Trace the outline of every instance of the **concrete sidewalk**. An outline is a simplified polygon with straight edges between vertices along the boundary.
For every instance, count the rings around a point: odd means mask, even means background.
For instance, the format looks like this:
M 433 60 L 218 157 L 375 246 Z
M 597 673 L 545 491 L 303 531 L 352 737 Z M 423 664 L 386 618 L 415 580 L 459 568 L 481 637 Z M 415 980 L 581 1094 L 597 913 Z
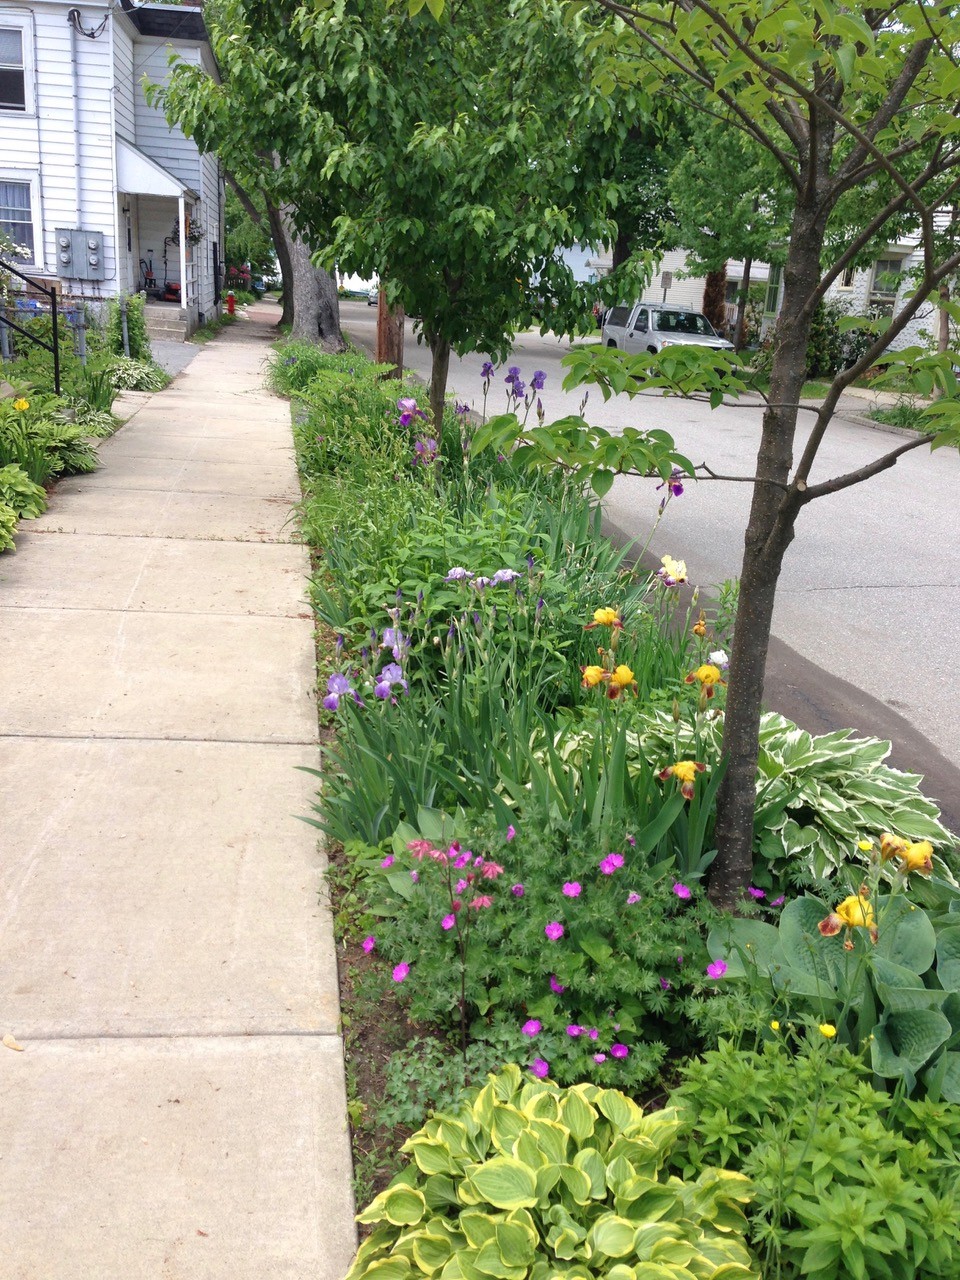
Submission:
M 309 811 L 314 781 L 295 767 L 317 763 L 313 622 L 304 598 L 308 561 L 290 513 L 298 494 L 287 405 L 261 388 L 276 308 L 253 308 L 101 447 L 102 470 L 58 485 L 48 514 L 18 530 L 18 551 L 0 557 L 0 1033 L 12 1033 L 24 1052 L 0 1046 L 0 1237 L 7 1280 L 341 1280 L 355 1244 L 335 958 L 329 916 L 318 904 L 322 866 L 312 829 L 297 819 Z

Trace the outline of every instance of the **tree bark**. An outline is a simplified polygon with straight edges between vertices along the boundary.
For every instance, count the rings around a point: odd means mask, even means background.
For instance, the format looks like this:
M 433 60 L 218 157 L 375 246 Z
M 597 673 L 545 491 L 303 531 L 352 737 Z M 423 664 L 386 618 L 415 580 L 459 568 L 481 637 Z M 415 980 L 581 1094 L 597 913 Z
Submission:
M 387 376 L 398 379 L 402 377 L 404 353 L 404 309 L 400 304 L 392 308 L 387 304 L 385 292 L 381 287 L 378 299 L 376 357 L 377 363 L 393 365 L 393 371 Z
M 752 267 L 752 257 L 748 256 L 744 261 L 743 275 L 737 310 L 734 338 L 734 346 L 737 351 L 741 350 L 745 344 L 746 317 Z
M 765 669 L 777 585 L 784 555 L 791 541 L 803 497 L 789 486 L 800 391 L 805 378 L 807 345 L 811 322 L 804 305 L 818 285 L 820 256 L 825 234 L 826 211 L 813 200 L 808 208 L 799 203 L 794 216 L 785 275 L 784 303 L 777 323 L 768 408 L 765 413 L 741 571 L 738 610 L 732 647 L 723 741 L 726 770 L 718 793 L 716 834 L 719 852 L 710 870 L 709 896 L 716 905 L 732 909 L 752 873 L 759 729 Z
M 430 336 L 429 341 L 432 357 L 430 393 L 430 404 L 433 429 L 438 439 L 441 431 L 449 367 L 450 351 L 450 343 L 441 337 Z
M 315 342 L 319 340 L 327 350 L 340 351 L 345 349 L 339 318 L 339 307 L 336 286 L 331 274 L 313 265 L 311 248 L 296 232 L 289 208 L 283 208 L 282 218 L 290 255 L 293 284 L 293 318 L 291 337 L 304 341 Z
M 725 295 L 726 291 L 726 263 L 721 270 L 709 272 L 706 278 L 703 299 L 703 313 L 714 328 L 721 332 L 725 331 L 726 327 Z
M 281 313 L 278 326 L 292 326 L 294 313 L 293 294 L 293 270 L 288 239 L 280 209 L 268 199 L 266 203 L 266 211 L 277 257 L 281 280 Z

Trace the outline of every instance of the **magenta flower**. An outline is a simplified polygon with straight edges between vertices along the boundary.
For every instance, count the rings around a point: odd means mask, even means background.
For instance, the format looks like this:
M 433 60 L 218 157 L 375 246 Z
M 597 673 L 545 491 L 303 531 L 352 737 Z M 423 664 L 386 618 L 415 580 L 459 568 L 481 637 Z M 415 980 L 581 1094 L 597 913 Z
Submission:
M 560 984 L 555 975 L 551 975 L 549 984 L 551 991 L 556 994 L 560 994 L 564 993 L 566 989 L 564 985 Z
M 672 887 L 672 890 L 677 897 L 685 900 L 691 897 L 691 891 L 689 887 L 679 882 L 675 882 Z
M 783 905 L 785 898 L 784 894 L 779 896 L 769 904 L 773 907 Z
M 370 935 L 364 939 L 361 945 L 364 952 L 368 954 L 372 952 L 376 945 L 376 939 L 374 935 Z
M 454 859 L 453 864 L 454 868 L 461 869 L 470 862 L 473 856 L 470 850 L 459 851 L 459 847 L 456 847 L 458 856 Z M 455 846 L 451 846 L 452 851 Z
M 707 966 L 706 971 L 707 976 L 713 979 L 718 979 L 724 976 L 728 967 L 725 961 L 718 959 Z
M 629 1047 L 620 1043 L 614 1043 L 610 1049 L 610 1055 L 615 1058 L 619 1059 L 623 1059 L 627 1057 L 629 1053 Z
M 461 878 L 455 884 L 454 888 L 456 893 L 463 893 L 468 886 L 468 880 Z
M 452 913 L 445 916 L 441 921 L 441 926 L 443 930 L 448 931 L 454 927 L 456 918 L 454 913 Z
M 599 1052 L 593 1055 L 593 1059 L 596 1063 L 601 1064 L 606 1060 L 607 1055 L 603 1052 Z
M 589 1039 L 596 1041 L 599 1037 L 599 1032 L 596 1028 L 591 1028 L 587 1033 Z
M 382 859 L 380 864 L 382 869 L 386 869 L 393 865 L 395 860 L 393 855 L 388 855 Z
M 762 890 L 753 886 L 748 886 L 747 891 L 753 899 L 759 900 L 765 898 L 765 891 Z
M 678 968 L 682 966 L 684 962 L 684 958 L 682 954 L 678 954 L 676 961 Z
M 509 842 L 513 840 L 516 835 L 516 829 L 512 824 L 508 826 L 505 837 L 506 841 Z
M 535 1037 L 541 1031 L 541 1022 L 536 1019 L 530 1019 L 524 1023 L 521 1029 L 522 1033 L 529 1037 Z
M 663 991 L 668 991 L 671 987 L 671 983 L 666 979 L 660 976 L 659 982 L 661 987 Z
M 641 895 L 635 892 L 629 892 L 627 899 L 627 904 L 632 905 L 642 900 Z
M 392 978 L 394 982 L 401 983 L 406 979 L 410 971 L 410 966 L 405 962 L 401 962 L 392 970 Z
M 524 896 L 525 890 L 523 884 L 518 883 L 511 886 L 511 892 L 513 896 L 520 898 Z
M 579 882 L 565 882 L 562 888 L 562 892 L 566 897 L 575 898 L 581 894 L 582 888 Z
M 547 1076 L 549 1072 L 549 1063 L 541 1058 L 535 1058 L 530 1065 L 529 1069 L 536 1078 L 543 1078 Z
M 549 940 L 556 941 L 564 936 L 564 927 L 558 922 L 554 921 L 547 924 L 544 929 L 544 933 Z
M 624 859 L 622 854 L 618 853 L 611 853 L 600 861 L 599 868 L 604 875 L 612 875 L 618 869 L 624 866 Z
M 632 847 L 636 847 L 636 840 L 634 836 L 629 834 L 625 836 L 625 842 Z
M 569 1024 L 566 1029 L 566 1034 L 571 1037 L 575 1038 L 581 1036 L 584 1032 L 584 1028 L 577 1024 Z

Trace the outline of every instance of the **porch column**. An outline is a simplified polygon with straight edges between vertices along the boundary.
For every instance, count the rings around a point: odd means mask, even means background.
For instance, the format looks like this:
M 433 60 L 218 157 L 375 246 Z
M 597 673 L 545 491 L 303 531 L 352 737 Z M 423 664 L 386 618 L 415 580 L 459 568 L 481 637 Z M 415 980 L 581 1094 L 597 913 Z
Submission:
M 187 306 L 187 269 L 186 246 L 186 226 L 185 197 L 181 194 L 178 199 L 179 251 L 180 273 L 180 291 L 181 308 L 185 310 Z

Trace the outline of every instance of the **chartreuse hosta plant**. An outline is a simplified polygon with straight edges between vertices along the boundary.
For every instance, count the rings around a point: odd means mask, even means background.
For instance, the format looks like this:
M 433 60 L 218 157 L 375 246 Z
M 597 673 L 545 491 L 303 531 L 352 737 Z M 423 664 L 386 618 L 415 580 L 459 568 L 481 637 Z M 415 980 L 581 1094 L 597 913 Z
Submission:
M 921 1083 L 929 1098 L 960 1102 L 960 891 L 945 879 L 933 876 L 933 850 L 928 841 L 910 842 L 886 832 L 876 851 L 866 839 L 860 843 L 872 858 L 865 877 L 852 865 L 854 880 L 828 902 L 808 895 L 786 904 L 775 927 L 757 920 L 728 919 L 708 938 L 708 951 L 726 964 L 725 981 L 747 980 L 754 993 L 763 990 L 772 1003 L 772 1024 L 785 1031 L 811 1020 L 823 1034 L 868 1055 L 874 1074 L 911 1092 Z M 916 904 L 918 892 L 912 880 L 925 876 L 922 891 L 928 910 Z
M 749 1185 L 743 1175 L 709 1168 L 688 1182 L 663 1172 L 678 1135 L 679 1121 L 672 1109 L 648 1114 L 622 1093 L 583 1083 L 566 1089 L 544 1081 L 524 1079 L 518 1067 L 508 1066 L 454 1111 L 435 1116 L 402 1147 L 414 1159 L 357 1219 L 375 1228 L 361 1246 L 346 1280 L 406 1280 L 425 1275 L 444 1280 L 593 1280 L 737 1280 L 760 1276 L 743 1241 Z

